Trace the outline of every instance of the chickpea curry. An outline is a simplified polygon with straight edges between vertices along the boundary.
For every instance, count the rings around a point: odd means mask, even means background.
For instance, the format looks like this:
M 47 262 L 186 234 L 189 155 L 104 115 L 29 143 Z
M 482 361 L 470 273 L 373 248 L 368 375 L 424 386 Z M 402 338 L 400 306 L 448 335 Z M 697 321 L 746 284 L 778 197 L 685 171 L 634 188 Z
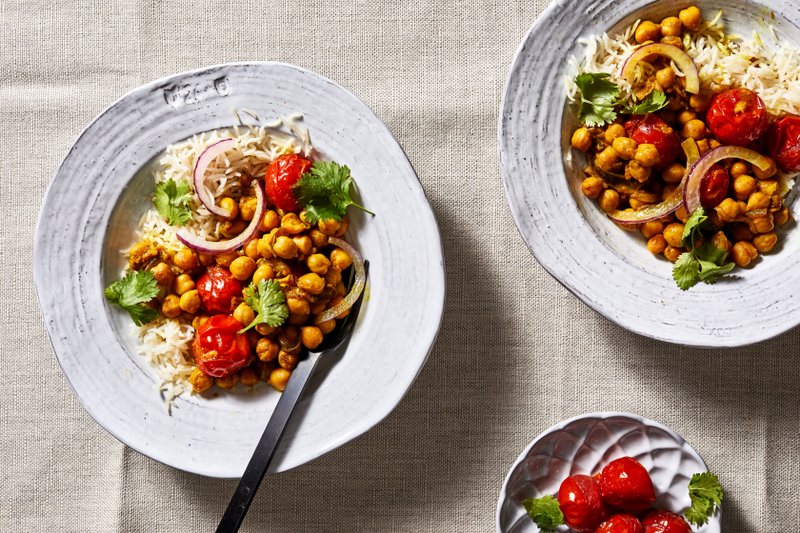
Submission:
M 713 283 L 736 267 L 745 268 L 755 264 L 760 255 L 775 251 L 779 238 L 778 230 L 793 218 L 784 201 L 789 175 L 800 170 L 800 116 L 789 114 L 771 115 L 758 93 L 744 87 L 730 86 L 712 90 L 685 49 L 704 24 L 700 10 L 694 5 L 658 22 L 642 20 L 629 35 L 632 51 L 616 75 L 583 71 L 574 81 L 581 97 L 577 116 L 582 125 L 571 134 L 571 148 L 586 154 L 588 163 L 581 186 L 582 193 L 593 200 L 620 228 L 641 233 L 650 252 L 674 263 L 673 276 L 679 287 L 685 290 L 699 282 Z

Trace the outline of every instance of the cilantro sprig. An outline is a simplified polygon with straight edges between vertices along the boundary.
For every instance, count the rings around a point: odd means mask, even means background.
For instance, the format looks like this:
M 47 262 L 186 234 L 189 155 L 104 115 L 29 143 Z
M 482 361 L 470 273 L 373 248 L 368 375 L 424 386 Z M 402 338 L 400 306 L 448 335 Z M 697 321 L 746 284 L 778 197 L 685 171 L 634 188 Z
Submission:
M 621 98 L 621 88 L 610 80 L 610 75 L 606 73 L 582 73 L 575 78 L 575 83 L 581 94 L 581 101 L 578 113 L 578 119 L 585 125 L 589 127 L 599 127 L 612 122 L 616 119 L 619 113 L 632 114 L 646 114 L 653 113 L 663 108 L 668 104 L 665 92 L 657 90 L 652 91 L 645 99 L 638 103 L 631 105 L 623 105 L 625 100 Z
M 622 112 L 629 114 L 646 114 L 655 113 L 668 105 L 668 101 L 665 93 L 658 90 L 654 90 L 648 94 L 646 98 L 637 104 L 624 108 Z
M 184 226 L 191 218 L 191 211 L 189 207 L 189 203 L 191 196 L 191 192 L 189 184 L 187 180 L 178 180 L 177 182 L 171 179 L 158 183 L 154 189 L 153 200 L 154 205 L 159 214 L 171 225 L 176 226 Z
M 732 270 L 736 265 L 732 262 L 726 263 L 727 251 L 719 248 L 710 242 L 698 247 L 694 246 L 701 235 L 701 228 L 708 218 L 704 213 L 703 208 L 698 208 L 686 221 L 682 235 L 683 243 L 690 251 L 682 253 L 678 258 L 673 267 L 673 278 L 680 289 L 686 290 L 700 282 L 712 284 Z
M 129 271 L 124 277 L 105 288 L 104 295 L 108 301 L 121 307 L 127 311 L 136 325 L 140 326 L 153 320 L 158 317 L 158 311 L 146 305 L 144 305 L 158 295 L 159 289 L 155 277 L 151 271 Z
M 288 317 L 289 313 L 285 296 L 281 288 L 280 283 L 276 280 L 268 280 L 261 279 L 257 284 L 251 283 L 244 291 L 244 301 L 255 311 L 256 315 L 252 322 L 238 333 L 242 333 L 260 324 L 264 323 L 272 327 L 278 327 L 282 325 Z
M 689 483 L 689 492 L 691 503 L 690 508 L 685 511 L 685 515 L 688 521 L 695 525 L 700 526 L 706 523 L 718 507 L 722 505 L 724 494 L 721 485 L 717 476 L 710 472 L 706 472 L 693 475 Z
M 308 221 L 313 224 L 319 221 L 328 219 L 339 220 L 345 216 L 347 207 L 351 205 L 373 215 L 375 214 L 354 201 L 351 196 L 351 190 L 353 179 L 347 166 L 332 162 L 318 161 L 313 164 L 309 172 L 302 175 L 292 188 L 296 195 L 299 202 L 306 211 Z
M 557 527 L 565 523 L 564 515 L 556 498 L 551 495 L 547 495 L 540 498 L 528 498 L 522 502 L 529 516 L 543 533 L 549 533 L 554 532 Z

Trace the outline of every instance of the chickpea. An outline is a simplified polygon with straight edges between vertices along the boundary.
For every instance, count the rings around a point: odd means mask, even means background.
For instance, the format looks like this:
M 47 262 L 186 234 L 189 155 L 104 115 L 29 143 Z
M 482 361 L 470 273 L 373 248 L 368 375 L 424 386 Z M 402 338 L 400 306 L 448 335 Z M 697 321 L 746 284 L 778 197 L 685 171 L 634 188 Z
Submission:
M 214 379 L 211 377 L 203 373 L 199 368 L 195 368 L 192 372 L 188 379 L 194 392 L 201 393 L 211 388 L 214 384 Z
M 640 230 L 643 235 L 648 239 L 652 238 L 654 236 L 663 232 L 665 227 L 663 223 L 659 221 L 649 221 L 641 225 Z
M 742 200 L 747 200 L 757 187 L 757 183 L 754 177 L 744 174 L 734 177 L 733 184 L 733 188 L 737 199 Z
M 678 257 L 683 253 L 682 249 L 667 245 L 663 252 L 666 259 L 672 262 L 677 261 Z
M 621 136 L 614 139 L 612 143 L 612 147 L 617 153 L 621 159 L 630 160 L 634 158 L 638 144 L 632 139 L 628 137 Z
M 741 161 L 737 161 L 731 165 L 729 172 L 731 177 L 735 178 L 744 175 L 749 174 L 750 170 L 750 166 L 746 163 Z
M 280 349 L 278 343 L 273 340 L 264 337 L 258 340 L 255 351 L 261 361 L 272 361 L 277 357 Z
M 669 66 L 661 69 L 656 72 L 656 80 L 661 87 L 665 89 L 671 88 L 675 83 L 677 77 L 675 71 Z
M 274 254 L 279 257 L 285 259 L 293 259 L 297 257 L 297 246 L 291 238 L 286 236 L 279 236 L 276 240 L 272 247 Z
M 768 196 L 773 196 L 778 194 L 778 189 L 779 183 L 775 180 L 768 180 L 760 180 L 757 184 L 759 191 Z
M 262 280 L 270 280 L 274 278 L 274 272 L 271 266 L 267 263 L 263 263 L 258 266 L 252 276 L 252 283 L 257 284 Z
M 328 235 L 322 232 L 317 229 L 313 229 L 308 233 L 311 239 L 314 246 L 319 249 L 325 247 L 328 243 Z
M 326 235 L 331 236 L 335 236 L 341 228 L 341 222 L 331 219 L 326 219 L 318 221 L 318 227 L 320 231 Z
M 261 323 L 256 325 L 254 329 L 261 335 L 266 336 L 272 335 L 278 331 L 278 328 L 270 326 L 265 323 Z
M 590 133 L 588 129 L 584 127 L 580 127 L 573 134 L 571 140 L 571 146 L 583 152 L 587 152 L 591 148 L 592 144 L 592 138 Z
M 684 224 L 675 222 L 668 225 L 664 228 L 663 233 L 666 241 L 669 245 L 673 247 L 680 248 L 683 244 L 683 238 Z
M 715 207 L 715 211 L 721 220 L 725 222 L 731 222 L 742 214 L 741 208 L 739 204 L 736 200 L 729 198 L 725 198 L 722 202 Z
M 619 207 L 620 199 L 620 195 L 616 190 L 612 189 L 607 189 L 602 192 L 599 198 L 599 204 L 602 210 L 607 213 L 610 213 L 614 211 Z
M 241 281 L 245 281 L 251 277 L 256 269 L 256 262 L 251 258 L 247 256 L 241 256 L 232 261 L 229 267 L 231 273 L 233 277 Z
M 685 206 L 681 205 L 675 212 L 675 217 L 679 220 L 684 223 L 688 220 L 689 216 L 689 214 L 686 209 Z
M 274 229 L 279 227 L 281 223 L 281 219 L 279 215 L 273 210 L 267 210 L 263 217 L 259 227 L 261 231 L 266 233 Z
M 192 314 L 196 313 L 199 309 L 201 304 L 201 300 L 198 291 L 193 289 L 186 292 L 181 295 L 179 301 L 179 305 L 182 310 L 188 313 Z
M 175 318 L 181 314 L 182 310 L 180 306 L 180 297 L 175 294 L 168 294 L 164 299 L 162 303 L 161 311 L 163 315 L 169 318 Z
M 176 252 L 173 258 L 173 264 L 177 267 L 183 270 L 190 270 L 196 268 L 198 265 L 198 258 L 195 252 L 188 248 L 184 248 Z
M 280 350 L 277 358 L 279 366 L 288 370 L 293 370 L 296 366 L 300 358 L 295 354 L 290 353 L 284 350 Z
M 657 149 L 654 144 L 647 143 L 643 144 L 639 144 L 635 153 L 635 161 L 644 167 L 651 167 L 657 165 L 660 161 L 660 157 Z
M 300 277 L 297 282 L 298 287 L 313 295 L 317 295 L 321 293 L 325 287 L 325 280 L 316 273 L 309 273 Z
M 219 224 L 219 233 L 228 238 L 232 238 L 237 236 L 243 232 L 247 226 L 246 222 L 238 218 L 234 220 L 225 220 Z
M 733 260 L 739 267 L 747 267 L 754 260 L 758 257 L 758 251 L 752 243 L 745 241 L 740 241 L 733 246 L 732 253 Z
M 683 109 L 678 115 L 678 122 L 682 125 L 684 125 L 690 121 L 697 118 L 697 114 L 694 112 L 687 109 Z
M 197 254 L 199 261 L 202 266 L 211 266 L 216 264 L 216 260 L 215 255 L 201 252 Z
M 265 235 L 258 239 L 257 244 L 257 251 L 260 257 L 267 259 L 271 258 L 274 256 L 272 247 L 270 243 L 270 237 Z
M 175 293 L 181 295 L 191 290 L 195 289 L 195 282 L 189 274 L 180 274 L 175 280 L 173 284 L 173 288 Z
M 683 26 L 692 31 L 697 31 L 700 27 L 703 21 L 700 9 L 696 6 L 691 6 L 680 11 L 678 17 Z
M 330 260 L 322 254 L 316 253 L 307 258 L 306 264 L 310 271 L 317 274 L 324 275 L 326 274 L 331 264 Z
M 658 25 L 650 21 L 642 21 L 636 29 L 634 35 L 637 43 L 642 43 L 659 39 L 661 35 L 661 27 Z
M 679 163 L 673 163 L 662 172 L 662 178 L 665 182 L 673 184 L 678 183 L 683 179 L 686 170 L 684 166 Z
M 252 386 L 258 383 L 260 377 L 259 372 L 255 369 L 251 367 L 245 367 L 240 373 L 240 380 L 242 385 L 247 386 Z
M 339 304 L 345 298 L 340 294 L 331 299 L 329 303 L 329 308 L 332 308 Z M 349 315 L 349 309 L 334 317 L 337 319 L 342 319 Z
M 287 234 L 294 235 L 301 233 L 307 229 L 307 227 L 299 218 L 296 213 L 288 213 L 283 216 L 281 223 L 281 228 L 285 230 Z
M 672 36 L 666 36 L 661 39 L 661 43 L 671 45 L 676 47 L 682 49 L 684 48 L 682 39 L 680 37 Z
M 685 139 L 691 138 L 695 140 L 699 140 L 705 138 L 706 134 L 706 127 L 703 121 L 698 119 L 693 119 L 684 124 L 682 131 L 682 137 Z
M 789 219 L 789 211 L 787 207 L 783 207 L 774 214 L 774 220 L 777 225 L 781 226 L 787 223 Z
M 341 283 L 342 279 L 340 270 L 333 268 L 329 269 L 325 276 L 326 282 L 331 285 L 336 285 Z
M 649 238 L 647 242 L 647 250 L 654 254 L 658 255 L 664 252 L 667 246 L 666 240 L 662 234 L 658 234 Z
M 244 249 L 244 254 L 251 259 L 256 260 L 261 257 L 258 251 L 258 246 L 259 238 L 253 238 L 245 244 Z
M 768 233 L 774 230 L 774 223 L 772 214 L 768 214 L 765 216 L 757 217 L 749 220 L 749 224 L 750 228 L 753 233 L 758 234 Z
M 711 139 L 707 139 L 709 146 L 710 149 L 714 149 L 719 147 L 723 145 L 717 140 L 713 138 L 709 138 Z
M 232 251 L 221 254 L 216 255 L 215 258 L 217 265 L 227 268 L 231 265 L 230 264 L 240 255 L 236 251 Z
M 217 378 L 215 380 L 215 384 L 219 387 L 228 390 L 233 389 L 237 384 L 239 380 L 239 373 L 233 373 L 226 376 Z
M 766 209 L 770 204 L 770 198 L 766 195 L 760 191 L 756 191 L 751 194 L 747 200 L 746 212 L 749 212 L 758 209 Z
M 662 35 L 667 36 L 680 36 L 682 31 L 682 24 L 681 20 L 677 17 L 672 16 L 666 18 L 662 20 L 660 24 L 661 30 Z
M 302 235 L 292 238 L 298 250 L 299 256 L 307 256 L 311 251 L 313 247 L 313 243 L 310 237 L 306 235 Z
M 313 326 L 309 326 L 301 328 L 301 341 L 305 347 L 311 350 L 315 349 L 323 342 L 323 334 L 319 327 Z
M 747 225 L 743 223 L 738 223 L 733 225 L 730 229 L 730 233 L 733 240 L 738 241 L 749 241 L 753 239 L 753 234 Z
M 269 384 L 274 388 L 279 391 L 284 391 L 291 375 L 290 371 L 283 368 L 275 368 L 270 372 L 269 377 Z
M 210 318 L 209 316 L 205 315 L 198 315 L 193 318 L 192 323 L 192 327 L 196 330 L 200 329 Z
M 624 136 L 626 132 L 623 125 L 616 123 L 611 123 L 608 127 L 604 133 L 604 139 L 607 144 L 612 144 L 615 139 Z
M 603 170 L 608 171 L 612 170 L 615 165 L 619 162 L 619 156 L 613 147 L 609 146 L 595 156 L 595 164 Z
M 730 253 L 732 245 L 726 235 L 723 231 L 719 231 L 713 235 L 711 239 L 712 244 L 719 249 L 723 250 L 727 253 Z
M 758 252 L 763 254 L 771 252 L 777 244 L 777 235 L 773 232 L 758 235 L 753 238 L 752 244 L 756 248 Z
M 173 283 L 175 277 L 170 267 L 165 263 L 161 262 L 156 265 L 151 271 L 158 284 L 163 286 L 168 287 Z
M 336 323 L 335 319 L 330 319 L 315 325 L 319 328 L 323 335 L 327 335 L 335 329 Z
M 220 208 L 225 210 L 228 212 L 228 216 L 224 217 L 228 220 L 233 220 L 237 218 L 239 210 L 238 203 L 233 199 L 229 197 L 223 197 L 219 200 L 218 204 Z
M 243 302 L 236 307 L 233 313 L 233 317 L 238 321 L 245 326 L 249 325 L 255 318 L 255 313 L 251 307 L 247 303 Z
M 296 298 L 291 297 L 287 299 L 286 303 L 290 313 L 297 315 L 310 315 L 310 305 L 308 301 L 304 299 Z
M 242 197 L 239 202 L 239 215 L 241 219 L 250 222 L 254 217 L 257 206 L 257 201 L 255 197 L 246 196 L 248 197 Z
M 692 109 L 697 112 L 701 113 L 706 111 L 710 105 L 710 97 L 707 95 L 692 94 L 689 99 L 689 104 Z
M 340 271 L 343 271 L 352 265 L 352 259 L 348 253 L 344 250 L 340 248 L 337 248 L 332 251 L 330 255 L 330 259 L 332 266 Z
M 582 191 L 584 195 L 590 198 L 596 199 L 600 195 L 603 190 L 604 186 L 604 182 L 602 179 L 592 176 L 591 176 L 584 179 L 581 186 Z

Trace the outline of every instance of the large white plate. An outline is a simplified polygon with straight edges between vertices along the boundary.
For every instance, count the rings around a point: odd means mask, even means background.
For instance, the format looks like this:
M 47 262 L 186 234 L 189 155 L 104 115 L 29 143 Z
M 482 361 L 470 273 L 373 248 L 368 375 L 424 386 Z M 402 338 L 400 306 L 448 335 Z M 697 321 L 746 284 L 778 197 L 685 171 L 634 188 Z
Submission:
M 663 425 L 633 414 L 608 412 L 586 414 L 562 422 L 545 431 L 524 450 L 510 469 L 500 493 L 496 517 L 496 529 L 498 533 L 536 533 L 540 531 L 528 516 L 522 504 L 525 499 L 557 494 L 561 482 L 570 475 L 598 473 L 607 463 L 624 456 L 635 457 L 649 472 L 658 496 L 654 507 L 680 513 L 690 506 L 688 483 L 693 474 L 708 471 L 707 466 L 698 453 L 675 432 Z M 699 533 L 721 533 L 721 512 L 717 511 L 705 526 L 693 529 Z M 572 531 L 563 525 L 557 531 Z
M 672 264 L 649 254 L 640 236 L 620 230 L 580 191 L 582 160 L 576 156 L 573 164 L 564 160 L 576 120 L 572 106 L 566 106 L 565 81 L 570 56 L 582 57 L 583 47 L 576 42 L 577 37 L 620 30 L 642 16 L 658 20 L 691 3 L 699 4 L 704 14 L 712 16 L 723 8 L 725 25 L 737 34 L 749 36 L 757 29 L 767 44 L 773 44 L 766 23 L 773 24 L 780 40 L 800 48 L 800 7 L 796 3 L 743 1 L 657 2 L 650 0 L 556 0 L 534 24 L 521 44 L 511 67 L 499 119 L 499 144 L 503 182 L 514 219 L 526 243 L 541 265 L 580 299 L 621 326 L 648 337 L 686 345 L 706 347 L 738 346 L 765 340 L 800 324 L 800 231 L 793 225 L 781 237 L 781 248 L 761 259 L 752 269 L 737 269 L 733 278 L 713 285 L 700 284 L 685 292 L 678 289 L 671 277 Z
M 262 382 L 255 390 L 226 393 L 210 399 L 188 396 L 176 399 L 170 417 L 156 389 L 155 375 L 136 352 L 135 332 L 126 313 L 105 304 L 102 288 L 119 276 L 125 262 L 118 251 L 132 243 L 134 227 L 148 204 L 153 185 L 146 164 L 168 145 L 200 132 L 234 125 L 234 109 L 249 109 L 268 119 L 301 112 L 314 144 L 324 157 L 350 166 L 364 204 L 378 214 L 373 218 L 351 211 L 353 242 L 370 262 L 369 292 L 346 355 L 338 361 L 321 361 L 318 375 L 295 414 L 273 462 L 272 471 L 282 471 L 304 463 L 360 435 L 384 418 L 402 398 L 425 362 L 440 326 L 444 297 L 443 255 L 437 224 L 414 170 L 389 130 L 362 101 L 336 83 L 292 65 L 265 62 L 222 65 L 184 73 L 148 84 L 129 93 L 96 118 L 75 142 L 52 181 L 39 218 L 35 247 L 35 282 L 50 339 L 63 371 L 80 401 L 94 419 L 122 442 L 157 460 L 180 469 L 215 477 L 240 477 L 280 395 Z

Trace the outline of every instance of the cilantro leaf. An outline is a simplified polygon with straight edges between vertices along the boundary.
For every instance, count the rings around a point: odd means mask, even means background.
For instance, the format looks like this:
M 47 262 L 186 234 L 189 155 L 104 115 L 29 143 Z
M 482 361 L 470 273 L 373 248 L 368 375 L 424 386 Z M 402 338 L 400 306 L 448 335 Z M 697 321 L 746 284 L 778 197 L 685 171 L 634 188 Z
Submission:
M 187 180 L 180 180 L 176 182 L 171 178 L 168 180 L 158 183 L 154 189 L 153 200 L 154 205 L 159 214 L 171 225 L 176 226 L 184 226 L 191 218 L 191 211 L 189 207 L 189 203 L 191 196 L 189 184 Z
M 289 313 L 284 294 L 278 281 L 273 279 L 269 281 L 262 279 L 257 284 L 251 283 L 244 291 L 244 301 L 256 312 L 256 316 L 251 323 L 238 332 L 242 333 L 250 329 L 259 324 L 264 323 L 272 327 L 277 327 L 283 324 L 288 317 Z
M 713 284 L 720 278 L 731 271 L 735 267 L 735 263 L 731 262 L 723 265 L 718 265 L 713 262 L 701 260 L 698 260 L 700 268 L 699 275 L 700 282 L 701 281 L 708 284 Z
M 158 311 L 145 305 L 157 295 L 159 290 L 155 277 L 151 271 L 130 271 L 123 278 L 109 285 L 104 291 L 105 298 L 110 302 L 118 305 L 127 311 L 136 325 L 140 326 L 153 320 L 158 317 Z
M 621 92 L 618 86 L 609 80 L 610 75 L 606 73 L 585 73 L 577 76 L 574 81 L 581 93 L 581 102 L 578 113 L 578 119 L 588 127 L 598 127 L 614 121 L 618 115 L 615 109 Z
M 299 202 L 307 212 L 308 221 L 312 223 L 327 219 L 340 220 L 346 213 L 347 207 L 352 205 L 370 214 L 375 214 L 353 201 L 350 191 L 353 180 L 348 167 L 340 165 L 334 162 L 315 162 L 309 172 L 305 173 L 292 188 L 296 194 Z
M 696 249 L 695 255 L 699 260 L 713 263 L 716 265 L 721 265 L 727 256 L 727 251 L 716 246 L 710 242 Z
M 684 230 L 682 236 L 683 244 L 691 249 L 694 247 L 694 243 L 699 233 L 700 227 L 708 218 L 704 213 L 703 207 L 699 207 L 693 212 L 687 220 L 684 226 Z
M 686 290 L 693 286 L 700 281 L 700 267 L 698 259 L 690 252 L 683 252 L 678 258 L 673 267 L 672 275 L 678 286 L 682 290 Z
M 719 480 L 716 475 L 710 472 L 693 474 L 688 486 L 691 503 L 691 507 L 685 511 L 685 515 L 688 521 L 695 525 L 700 526 L 706 523 L 708 519 L 714 512 L 716 508 L 722 505 L 724 494 Z
M 523 505 L 530 517 L 543 533 L 553 532 L 559 525 L 564 524 L 564 516 L 555 497 L 547 495 L 538 499 L 530 498 L 523 501 Z
M 635 105 L 626 107 L 623 111 L 624 113 L 633 114 L 645 114 L 654 113 L 667 106 L 667 98 L 664 92 L 656 90 L 654 90 L 642 101 Z
M 695 243 L 700 233 L 701 228 L 708 218 L 704 213 L 702 208 L 698 208 L 686 221 L 682 237 L 683 245 L 687 247 L 690 251 L 681 254 L 673 267 L 673 277 L 680 289 L 686 290 L 701 281 L 705 283 L 712 284 L 732 270 L 735 266 L 734 262 L 724 263 L 727 256 L 727 251 L 716 246 L 710 242 L 695 248 Z

